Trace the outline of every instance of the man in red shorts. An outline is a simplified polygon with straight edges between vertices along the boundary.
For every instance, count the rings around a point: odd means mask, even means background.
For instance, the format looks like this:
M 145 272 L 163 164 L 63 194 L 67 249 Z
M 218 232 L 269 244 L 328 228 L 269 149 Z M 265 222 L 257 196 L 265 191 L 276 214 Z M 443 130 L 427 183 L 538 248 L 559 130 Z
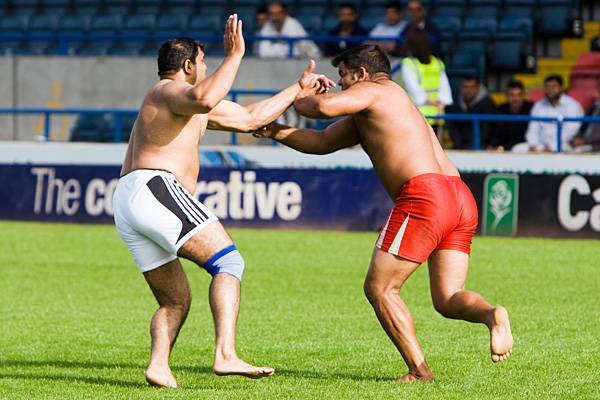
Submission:
M 331 125 L 321 132 L 309 129 L 298 129 L 272 124 L 255 133 L 256 137 L 269 137 L 304 153 L 323 154 L 360 144 L 369 156 L 382 183 L 395 204 L 376 244 L 364 285 L 364 290 L 382 326 L 401 354 L 408 366 L 408 373 L 400 377 L 401 381 L 429 380 L 433 377 L 417 339 L 411 314 L 398 293 L 407 279 L 423 261 L 429 260 L 430 287 L 434 306 L 444 317 L 485 324 L 489 327 L 491 357 L 494 362 L 503 361 L 511 354 L 513 342 L 507 310 L 502 307 L 493 307 L 478 293 L 465 290 L 471 241 L 477 227 L 478 213 L 473 196 L 442 149 L 430 126 L 413 104 L 403 89 L 390 79 L 390 63 L 383 51 L 376 45 L 361 45 L 348 50 L 333 59 L 333 65 L 338 67 L 342 92 L 317 95 L 319 82 L 301 91 L 293 103 L 298 113 L 311 118 L 329 118 L 347 116 Z

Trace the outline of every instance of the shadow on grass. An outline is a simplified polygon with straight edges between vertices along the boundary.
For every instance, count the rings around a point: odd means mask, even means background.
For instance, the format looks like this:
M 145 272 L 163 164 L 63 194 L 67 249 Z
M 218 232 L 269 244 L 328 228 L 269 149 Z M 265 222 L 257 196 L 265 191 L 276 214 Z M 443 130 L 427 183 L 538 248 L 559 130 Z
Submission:
M 111 379 L 96 377 L 84 377 L 77 375 L 69 374 L 27 373 L 0 373 L 0 379 L 4 378 L 30 380 L 42 380 L 63 381 L 71 383 L 82 382 L 87 384 L 117 386 L 127 388 L 145 388 L 149 385 L 141 382 L 135 382 L 115 379 Z
M 143 371 L 147 365 L 143 363 L 117 363 L 90 361 L 56 360 L 0 360 L 0 367 L 48 367 L 66 369 L 90 369 L 94 370 L 107 369 L 133 369 Z M 378 382 L 393 381 L 396 377 L 385 376 L 380 374 L 357 374 L 349 372 L 322 372 L 311 370 L 301 370 L 276 367 L 276 376 L 312 379 L 329 379 L 333 378 L 345 380 L 368 382 Z M 71 381 L 75 380 L 93 384 L 103 384 L 127 387 L 148 387 L 145 383 L 93 377 L 82 377 L 78 375 L 43 374 L 21 373 L 8 374 L 0 372 L 0 378 L 66 380 Z M 190 373 L 214 375 L 211 366 L 194 366 L 173 364 L 172 368 L 174 372 L 183 371 Z

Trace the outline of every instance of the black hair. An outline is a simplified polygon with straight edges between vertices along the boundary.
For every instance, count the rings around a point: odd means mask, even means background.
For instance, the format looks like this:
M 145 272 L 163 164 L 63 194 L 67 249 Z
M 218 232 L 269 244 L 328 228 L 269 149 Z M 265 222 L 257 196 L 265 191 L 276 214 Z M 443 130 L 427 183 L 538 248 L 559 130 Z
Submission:
M 268 13 L 268 6 L 265 4 L 261 4 L 256 10 L 256 14 L 259 14 Z
M 506 88 L 507 90 L 512 89 L 520 89 L 524 91 L 525 89 L 525 87 L 522 81 L 514 79 L 511 79 L 507 84 Z
M 171 39 L 163 43 L 159 49 L 157 62 L 158 64 L 158 75 L 161 77 L 171 75 L 176 73 L 182 68 L 185 61 L 190 60 L 194 65 L 196 62 L 196 58 L 200 50 L 204 51 L 204 45 L 199 41 L 189 38 L 182 37 L 180 38 Z
M 273 1 L 269 3 L 268 6 L 269 7 L 273 5 L 279 5 L 286 13 L 288 12 L 288 8 L 286 4 L 282 1 Z
M 552 75 L 548 75 L 544 80 L 544 84 L 548 83 L 550 81 L 556 81 L 561 87 L 564 85 L 564 81 L 561 75 L 555 74 L 550 74 Z
M 482 83 L 480 77 L 476 74 L 472 74 L 472 73 L 464 76 L 463 81 L 474 81 L 478 84 Z
M 398 1 L 391 1 L 387 3 L 386 3 L 384 7 L 386 10 L 392 8 L 397 9 L 395 10 L 402 11 L 403 9 L 403 4 Z
M 339 3 L 338 6 L 338 10 L 346 8 L 348 8 L 352 9 L 355 14 L 358 14 L 358 10 L 355 4 L 351 3 L 347 2 L 349 3 Z
M 343 62 L 346 68 L 351 71 L 357 71 L 360 67 L 364 67 L 367 72 L 371 75 L 381 72 L 390 75 L 391 64 L 388 58 L 384 51 L 377 45 L 369 44 L 362 44 L 348 49 L 333 58 L 332 63 L 333 67 L 337 67 Z

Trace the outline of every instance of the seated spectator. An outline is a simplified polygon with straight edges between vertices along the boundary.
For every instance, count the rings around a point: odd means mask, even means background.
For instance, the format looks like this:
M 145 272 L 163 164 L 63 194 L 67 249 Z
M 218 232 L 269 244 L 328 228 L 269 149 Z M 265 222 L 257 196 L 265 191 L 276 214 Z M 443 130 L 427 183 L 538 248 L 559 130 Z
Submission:
M 268 20 L 258 34 L 262 36 L 273 37 L 275 40 L 262 40 L 258 45 L 258 56 L 262 58 L 287 58 L 289 54 L 289 43 L 285 40 L 276 40 L 279 37 L 304 37 L 308 35 L 305 30 L 299 22 L 288 14 L 286 5 L 278 0 L 269 4 L 268 9 Z M 313 41 L 306 40 L 294 42 L 292 53 L 294 57 L 309 58 L 320 58 L 320 51 Z
M 457 114 L 492 114 L 495 110 L 494 104 L 489 96 L 487 88 L 481 84 L 480 78 L 475 75 L 471 75 L 464 78 L 461 84 L 459 99 L 451 105 L 446 107 L 446 113 Z M 469 149 L 473 147 L 473 123 L 470 121 L 446 121 L 448 126 L 454 149 Z M 489 135 L 490 124 L 483 122 L 480 125 L 480 142 L 483 147 L 487 146 Z
M 402 76 L 403 86 L 415 104 L 424 115 L 436 115 L 443 114 L 445 106 L 452 104 L 452 94 L 449 82 L 443 61 L 430 54 L 428 37 L 426 32 L 417 28 L 412 28 L 407 35 L 407 48 L 410 55 L 402 60 Z M 429 120 L 431 125 L 440 126 L 439 121 L 433 120 Z
M 525 141 L 525 135 L 528 125 L 528 121 L 503 121 L 491 123 L 491 128 L 490 139 L 488 145 L 490 149 L 502 151 L 512 149 L 514 145 Z M 508 82 L 506 90 L 507 101 L 499 106 L 496 110 L 496 114 L 507 115 L 522 115 L 526 116 L 530 115 L 533 103 L 526 99 L 525 87 L 521 81 L 516 80 L 512 80 Z
M 402 10 L 402 6 L 398 1 L 393 1 L 386 4 L 385 9 L 384 22 L 380 22 L 373 28 L 369 34 L 370 37 L 398 37 L 407 25 L 407 21 L 404 20 L 404 16 Z M 396 46 L 396 41 L 379 41 L 374 43 L 376 43 L 384 50 L 389 53 L 393 51 Z
M 421 0 L 408 0 L 407 11 L 409 18 L 409 23 L 400 34 L 400 36 L 393 53 L 399 55 L 403 55 L 407 53 L 406 44 L 406 37 L 410 28 L 415 27 L 426 31 L 429 37 L 431 53 L 437 57 L 442 57 L 441 43 L 442 41 L 442 36 L 436 24 L 427 18 L 427 10 Z
M 563 84 L 563 78 L 559 75 L 548 75 L 544 81 L 544 93 L 545 97 L 534 104 L 531 112 L 531 116 L 545 117 L 579 117 L 583 116 L 583 110 L 579 102 L 564 93 Z M 553 122 L 530 121 L 526 134 L 526 141 L 529 151 L 553 152 L 558 151 L 557 144 L 557 124 Z M 570 144 L 582 124 L 578 122 L 563 123 L 562 130 L 562 150 L 571 150 Z M 515 146 L 515 151 L 522 151 L 524 148 Z
M 346 38 L 352 36 L 367 36 L 368 32 L 362 27 L 358 21 L 358 12 L 355 6 L 350 3 L 339 4 L 338 11 L 338 25 L 333 29 L 328 32 L 328 35 L 335 36 L 340 36 Z M 345 50 L 361 43 L 357 41 L 348 41 L 343 39 L 337 42 L 326 42 L 324 48 L 324 54 L 328 56 L 333 56 L 339 54 Z
M 570 143 L 576 151 L 587 151 L 600 152 L 600 123 L 589 122 L 582 124 L 580 130 Z M 590 116 L 600 117 L 600 97 L 597 97 L 594 102 L 586 112 L 586 116 Z M 597 83 L 598 93 L 600 93 L 600 78 L 598 78 Z

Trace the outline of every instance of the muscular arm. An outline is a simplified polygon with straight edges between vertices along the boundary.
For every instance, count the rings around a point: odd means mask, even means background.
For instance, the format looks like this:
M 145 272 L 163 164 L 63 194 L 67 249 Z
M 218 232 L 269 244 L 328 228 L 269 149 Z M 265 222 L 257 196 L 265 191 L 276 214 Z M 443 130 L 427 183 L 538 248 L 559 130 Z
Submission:
M 332 124 L 323 131 L 319 131 L 311 129 L 302 129 L 292 128 L 278 124 L 273 124 L 268 128 L 271 132 L 270 137 L 289 147 L 304 153 L 315 154 L 326 154 L 331 153 L 343 148 L 354 146 L 360 142 L 359 136 L 352 118 L 348 117 L 336 122 Z
M 194 85 L 184 82 L 173 82 L 165 85 L 162 95 L 173 113 L 181 115 L 205 114 L 215 107 L 227 94 L 231 88 L 240 65 L 245 49 L 245 45 L 242 33 L 242 26 L 241 21 L 238 22 L 236 15 L 229 17 L 225 28 L 224 45 L 227 56 L 212 75 Z
M 219 130 L 249 132 L 254 131 L 272 122 L 278 117 L 290 106 L 301 89 L 299 84 L 295 83 L 274 96 L 256 103 L 251 104 L 245 107 L 230 101 L 222 101 L 208 113 L 208 129 Z
M 301 115 L 311 118 L 331 118 L 358 113 L 368 108 L 372 103 L 374 99 L 374 83 L 360 82 L 341 92 L 337 93 L 328 93 L 303 97 L 299 96 L 294 102 L 294 106 Z

